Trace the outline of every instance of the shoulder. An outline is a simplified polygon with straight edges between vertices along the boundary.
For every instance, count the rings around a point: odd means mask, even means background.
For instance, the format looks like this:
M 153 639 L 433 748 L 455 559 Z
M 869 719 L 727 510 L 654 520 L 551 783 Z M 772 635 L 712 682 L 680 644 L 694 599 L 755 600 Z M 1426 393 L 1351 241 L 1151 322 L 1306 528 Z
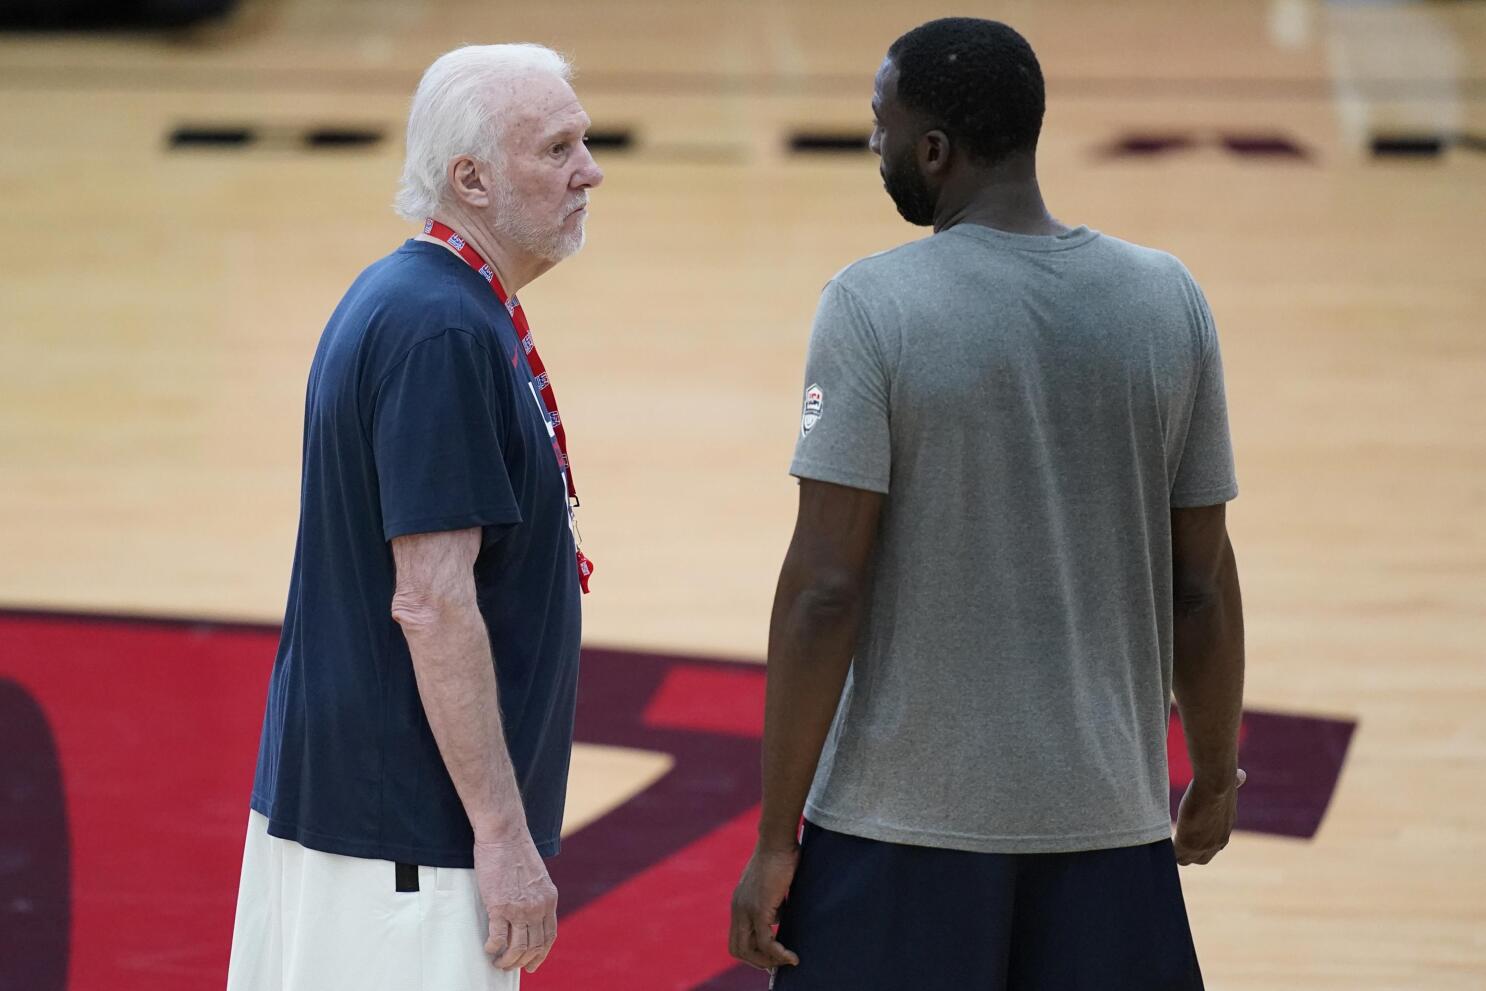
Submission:
M 1113 280 L 1125 285 L 1143 311 L 1152 312 L 1173 328 L 1183 328 L 1180 336 L 1202 360 L 1214 352 L 1217 340 L 1215 323 L 1206 298 L 1191 270 L 1175 254 L 1107 236 L 1108 250 L 1117 254 L 1118 260 L 1111 263 L 1107 274 Z
M 905 315 L 904 311 L 920 288 L 931 280 L 925 276 L 937 268 L 940 246 L 933 244 L 934 238 L 927 237 L 863 257 L 847 265 L 830 278 L 823 287 L 817 319 L 817 329 L 822 322 L 850 324 L 876 339 L 880 347 L 892 352 Z
M 845 266 L 828 281 L 827 287 L 845 291 L 867 305 L 890 295 L 891 287 L 926 264 L 931 265 L 942 246 L 935 244 L 935 237 L 926 237 L 863 257 Z
M 1187 295 L 1200 295 L 1198 284 L 1190 269 L 1175 255 L 1164 250 L 1135 243 L 1105 234 L 1101 236 L 1097 247 L 1113 265 L 1129 276 L 1133 276 L 1148 286 L 1169 288 Z
M 1149 301 L 1185 310 L 1196 328 L 1200 330 L 1212 321 L 1205 296 L 1195 277 L 1186 264 L 1172 253 L 1106 235 L 1101 238 L 1101 250 L 1107 253 L 1109 274 L 1124 282 Z
M 429 325 L 474 331 L 488 325 L 493 318 L 510 319 L 489 288 L 456 257 L 439 247 L 410 241 L 394 252 L 372 264 L 358 276 L 357 283 L 383 321 L 409 325 Z
M 511 326 L 511 317 L 488 287 L 456 258 L 439 247 L 412 241 L 366 268 L 354 283 L 341 310 L 350 331 L 361 335 L 362 356 L 374 378 L 400 362 L 417 346 L 437 342 L 471 344 L 493 355 L 504 350 L 497 335 Z

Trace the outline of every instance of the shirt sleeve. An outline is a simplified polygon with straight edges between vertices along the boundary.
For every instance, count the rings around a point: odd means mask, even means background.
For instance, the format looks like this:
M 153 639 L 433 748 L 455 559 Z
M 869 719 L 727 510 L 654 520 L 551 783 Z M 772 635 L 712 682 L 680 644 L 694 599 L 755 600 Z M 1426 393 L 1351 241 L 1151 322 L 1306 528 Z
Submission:
M 1205 298 L 1194 282 L 1189 282 L 1195 298 L 1202 357 L 1187 430 L 1172 483 L 1170 503 L 1173 508 L 1199 507 L 1224 503 L 1236 497 L 1238 492 L 1228 417 L 1221 353 L 1212 316 Z
M 794 476 L 887 494 L 891 470 L 890 415 L 889 411 L 890 379 L 878 339 L 858 298 L 834 280 L 823 291 L 813 326 L 808 350 L 801 424 L 790 472 Z
M 375 392 L 372 422 L 372 438 L 385 540 L 407 534 L 514 525 L 522 521 L 505 465 L 501 442 L 503 427 L 491 356 L 468 332 L 451 329 L 415 344 L 385 376 Z

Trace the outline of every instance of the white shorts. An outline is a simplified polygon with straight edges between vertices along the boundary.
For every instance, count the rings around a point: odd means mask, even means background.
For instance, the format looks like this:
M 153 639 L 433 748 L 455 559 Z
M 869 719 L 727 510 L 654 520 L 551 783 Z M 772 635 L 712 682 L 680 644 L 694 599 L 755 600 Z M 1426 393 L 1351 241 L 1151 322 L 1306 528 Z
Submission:
M 323 853 L 267 834 L 267 818 L 253 811 L 249 819 L 226 991 L 517 991 L 520 971 L 499 971 L 484 950 L 488 924 L 471 869 L 418 867 L 418 892 L 398 892 L 394 862 Z

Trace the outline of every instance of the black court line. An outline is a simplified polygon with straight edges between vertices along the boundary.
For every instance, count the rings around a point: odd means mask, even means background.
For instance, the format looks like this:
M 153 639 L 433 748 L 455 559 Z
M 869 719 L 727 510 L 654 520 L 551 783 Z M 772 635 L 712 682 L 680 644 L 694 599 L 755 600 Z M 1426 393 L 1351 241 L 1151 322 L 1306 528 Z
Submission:
M 233 148 L 246 146 L 254 142 L 257 136 L 255 129 L 249 127 L 188 125 L 175 128 L 167 138 L 168 145 L 173 148 Z
M 236 150 L 251 149 L 261 151 L 307 150 L 354 150 L 374 147 L 384 139 L 385 129 L 377 125 L 357 124 L 300 126 L 285 124 L 262 125 L 242 123 L 223 124 L 189 123 L 175 126 L 166 137 L 166 146 L 173 150 Z
M 831 154 L 853 154 L 869 151 L 869 134 L 864 132 L 796 130 L 787 137 L 787 148 L 794 153 Z
M 586 142 L 591 149 L 616 150 L 631 150 L 635 142 L 635 136 L 632 128 L 614 128 L 610 129 L 591 129 L 587 136 Z
M 420 70 L 319 69 L 308 67 L 276 69 L 146 66 L 104 68 L 82 65 L 0 66 L 0 90 L 82 91 L 311 92 L 381 92 L 405 95 L 415 87 Z M 583 73 L 576 82 L 587 92 L 666 95 L 747 95 L 853 94 L 870 93 L 871 72 L 855 74 L 804 74 L 800 75 L 696 73 Z M 1180 96 L 1185 99 L 1296 99 L 1332 97 L 1337 84 L 1329 79 L 1301 78 L 1251 79 L 1224 77 L 1153 79 L 1087 77 L 1061 77 L 1047 81 L 1052 97 L 1115 98 Z M 1347 80 L 1351 95 L 1395 100 L 1486 99 L 1486 77 L 1461 79 L 1452 85 L 1429 79 Z
M 381 128 L 369 128 L 333 126 L 312 128 L 304 132 L 301 137 L 305 146 L 312 148 L 356 148 L 373 146 L 381 142 L 384 136 Z
M 1438 157 L 1445 151 L 1447 143 L 1443 137 L 1436 135 L 1375 135 L 1371 140 L 1371 151 L 1374 156 L 1411 157 Z

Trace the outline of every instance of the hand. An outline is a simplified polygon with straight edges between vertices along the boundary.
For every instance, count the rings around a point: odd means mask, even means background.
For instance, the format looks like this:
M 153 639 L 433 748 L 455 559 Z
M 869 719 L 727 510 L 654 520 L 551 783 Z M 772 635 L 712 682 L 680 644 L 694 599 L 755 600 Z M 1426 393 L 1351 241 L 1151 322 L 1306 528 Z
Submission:
M 494 957 L 494 965 L 507 972 L 523 966 L 527 973 L 534 973 L 547 956 L 557 935 L 556 915 L 557 891 L 529 835 L 523 835 L 518 839 L 500 842 L 474 842 L 474 864 L 476 884 L 489 918 L 489 931 L 485 951 Z
M 1236 819 L 1237 793 L 1246 781 L 1246 771 L 1238 768 L 1233 785 L 1217 791 L 1194 778 L 1183 797 L 1179 807 L 1174 842 L 1178 865 L 1207 864 L 1227 845 Z
M 766 971 L 778 965 L 798 965 L 798 956 L 777 941 L 772 927 L 778 924 L 779 909 L 787 894 L 795 873 L 799 856 L 798 847 L 786 850 L 767 852 L 755 849 L 735 890 L 732 902 L 729 950 L 732 957 Z

